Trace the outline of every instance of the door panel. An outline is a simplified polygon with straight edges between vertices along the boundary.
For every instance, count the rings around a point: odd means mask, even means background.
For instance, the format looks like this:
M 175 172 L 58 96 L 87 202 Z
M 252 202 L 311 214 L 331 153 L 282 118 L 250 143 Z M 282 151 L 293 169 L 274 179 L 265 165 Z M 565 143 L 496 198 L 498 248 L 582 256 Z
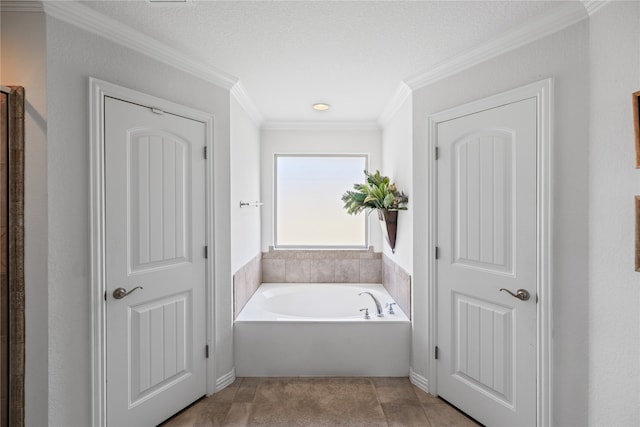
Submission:
M 133 131 L 130 136 L 130 158 L 128 192 L 131 196 L 131 221 L 133 232 L 129 234 L 131 249 L 131 271 L 139 271 L 160 266 L 186 262 L 190 262 L 191 228 L 188 221 L 191 202 L 186 191 L 192 171 L 189 162 L 188 143 L 173 135 L 148 129 Z
M 192 299 L 191 291 L 172 296 L 150 303 L 129 307 L 129 314 L 130 358 L 131 378 L 130 385 L 131 405 L 134 406 L 162 391 L 175 382 L 184 380 L 189 376 L 192 357 L 192 350 L 189 337 L 192 333 L 192 326 L 188 315 L 191 311 Z
M 512 332 L 514 319 L 513 310 L 468 296 L 454 293 L 454 300 L 453 327 L 455 331 L 452 353 L 456 362 L 453 369 L 453 375 L 471 387 L 476 388 L 480 393 L 489 394 L 508 405 L 513 405 L 512 392 L 514 350 Z
M 203 155 L 205 140 L 205 127 L 203 123 L 166 113 L 158 115 L 149 108 L 107 97 L 105 101 L 106 275 L 107 423 L 112 426 L 155 425 L 169 417 L 206 393 L 205 326 L 205 161 Z M 113 293 L 118 287 L 132 292 L 119 300 Z
M 513 233 L 511 217 L 514 210 L 512 192 L 513 161 L 512 156 L 513 133 L 498 129 L 463 137 L 454 144 L 452 153 L 454 168 L 452 172 L 453 205 L 452 210 L 456 217 L 452 227 L 455 262 L 466 267 L 494 270 L 513 274 L 511 244 Z
M 437 343 L 440 356 L 437 362 L 437 393 L 484 424 L 494 426 L 527 426 L 536 424 L 536 267 L 537 263 L 536 224 L 536 100 L 532 98 L 439 123 L 437 129 L 437 138 L 440 155 L 438 162 L 438 244 L 441 255 L 437 265 L 438 327 Z M 519 288 L 527 291 L 533 296 L 527 301 L 521 301 L 500 290 L 502 287 L 516 293 Z

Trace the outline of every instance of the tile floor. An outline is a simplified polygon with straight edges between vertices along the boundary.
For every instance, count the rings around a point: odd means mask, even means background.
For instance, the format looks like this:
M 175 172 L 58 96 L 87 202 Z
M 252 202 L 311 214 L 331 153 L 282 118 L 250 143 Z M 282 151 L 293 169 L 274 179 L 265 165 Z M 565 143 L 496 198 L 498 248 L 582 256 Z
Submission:
M 164 423 L 162 427 L 207 426 L 321 427 L 354 426 L 380 427 L 395 426 L 437 427 L 452 426 L 479 426 L 475 422 L 445 402 L 413 386 L 407 378 L 239 378 L 231 385 L 215 395 L 202 399 Z

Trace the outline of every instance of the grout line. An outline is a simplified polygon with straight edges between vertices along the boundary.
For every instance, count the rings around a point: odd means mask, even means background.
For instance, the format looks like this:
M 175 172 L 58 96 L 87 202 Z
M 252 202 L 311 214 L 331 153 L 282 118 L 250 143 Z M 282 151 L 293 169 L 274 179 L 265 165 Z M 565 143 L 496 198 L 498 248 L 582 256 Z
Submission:
M 385 412 L 381 402 L 377 386 L 371 377 L 368 378 L 368 379 L 374 389 L 378 406 L 382 412 L 383 415 L 387 426 L 389 427 L 390 426 L 390 422 L 389 417 L 388 417 L 386 412 Z

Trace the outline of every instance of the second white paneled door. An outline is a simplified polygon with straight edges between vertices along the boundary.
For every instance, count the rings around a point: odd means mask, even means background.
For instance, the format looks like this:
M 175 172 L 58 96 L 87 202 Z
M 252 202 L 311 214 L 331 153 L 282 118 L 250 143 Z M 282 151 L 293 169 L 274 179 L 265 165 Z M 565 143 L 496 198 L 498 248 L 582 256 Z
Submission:
M 112 98 L 105 98 L 105 186 L 106 315 L 107 423 L 111 426 L 145 426 L 156 425 L 206 393 L 205 282 L 206 278 L 205 247 L 205 129 L 204 123 Z
M 531 98 L 442 122 L 437 124 L 437 144 L 439 151 L 437 182 L 437 218 L 439 258 L 437 265 L 438 330 L 437 393 L 484 424 L 490 426 L 536 426 L 536 403 L 537 347 L 536 288 L 537 284 L 536 177 L 537 106 L 535 98 Z

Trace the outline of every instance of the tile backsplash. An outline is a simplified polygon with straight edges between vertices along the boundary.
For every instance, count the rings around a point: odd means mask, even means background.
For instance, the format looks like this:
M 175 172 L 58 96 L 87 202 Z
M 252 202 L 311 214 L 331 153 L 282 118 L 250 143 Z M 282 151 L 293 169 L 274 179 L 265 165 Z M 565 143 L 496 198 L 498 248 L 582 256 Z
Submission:
M 383 278 L 382 283 L 392 297 L 409 318 L 411 318 L 411 275 L 385 255 L 382 260 Z
M 374 252 L 372 248 L 368 250 L 275 250 L 271 247 L 269 251 L 262 254 L 262 282 L 268 283 L 382 283 L 382 254 Z
M 262 274 L 261 261 L 262 255 L 260 253 L 237 271 L 233 276 L 234 311 L 234 319 L 235 319 L 247 302 L 259 287 L 262 282 Z

